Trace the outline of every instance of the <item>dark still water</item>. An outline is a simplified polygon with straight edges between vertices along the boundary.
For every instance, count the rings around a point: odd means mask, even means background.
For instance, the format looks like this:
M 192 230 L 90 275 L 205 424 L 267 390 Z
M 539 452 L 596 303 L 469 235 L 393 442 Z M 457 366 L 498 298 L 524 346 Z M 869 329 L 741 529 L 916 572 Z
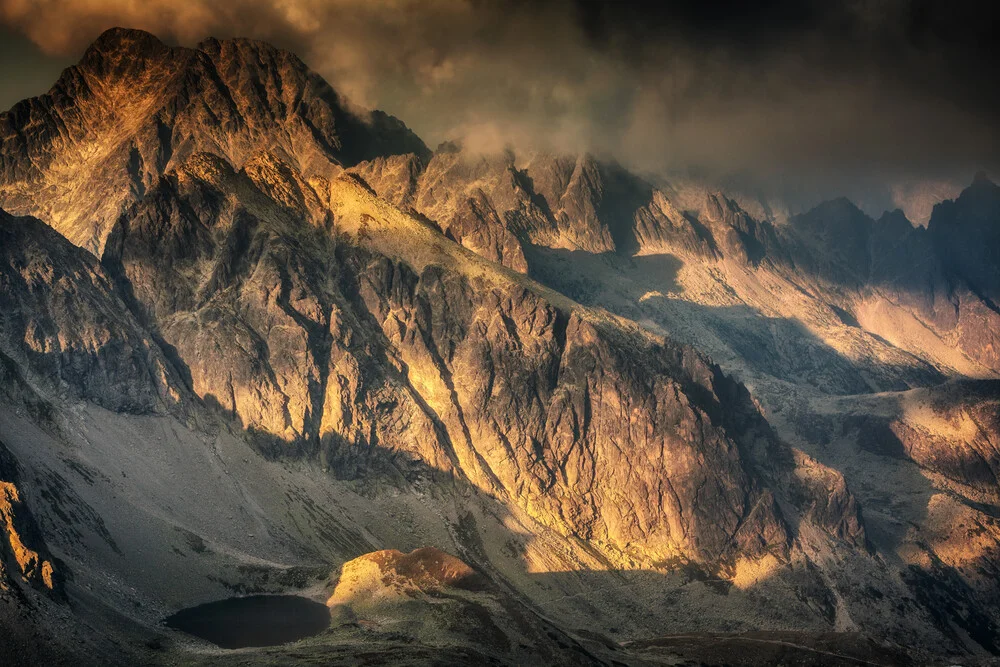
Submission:
M 280 645 L 318 634 L 330 626 L 329 610 L 325 605 L 302 597 L 290 595 L 258 595 L 226 599 L 208 603 L 182 610 L 164 620 L 167 626 L 209 641 L 220 647 L 229 649 Z

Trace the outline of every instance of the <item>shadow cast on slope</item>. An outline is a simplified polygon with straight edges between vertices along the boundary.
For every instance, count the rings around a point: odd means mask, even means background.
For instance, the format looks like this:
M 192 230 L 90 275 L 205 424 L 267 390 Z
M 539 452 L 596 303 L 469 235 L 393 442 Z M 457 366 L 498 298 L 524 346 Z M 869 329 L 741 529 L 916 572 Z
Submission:
M 671 337 L 704 351 L 744 381 L 753 381 L 741 368 L 786 382 L 808 385 L 827 394 L 858 394 L 882 391 L 898 391 L 943 382 L 946 377 L 914 356 L 912 365 L 889 365 L 881 362 L 857 363 L 821 340 L 796 319 L 765 316 L 748 305 L 706 306 L 684 299 L 677 277 L 684 263 L 673 255 L 655 255 L 624 257 L 611 253 L 597 254 L 531 246 L 526 251 L 532 278 L 584 305 L 607 309 L 617 315 L 664 328 Z M 851 315 L 838 313 L 842 321 Z
M 625 258 L 535 247 L 528 254 L 532 277 L 587 305 L 610 307 L 615 313 L 639 321 L 649 318 L 648 306 L 652 300 L 666 315 L 653 321 L 664 324 L 672 336 L 705 350 L 705 337 L 714 337 L 726 346 L 737 364 L 726 369 L 751 382 L 763 375 L 835 395 L 869 394 L 881 391 L 900 391 L 943 382 L 946 378 L 936 370 L 916 361 L 913 366 L 898 367 L 882 363 L 858 364 L 823 342 L 796 320 L 763 316 L 750 306 L 710 307 L 670 297 L 678 292 L 676 276 L 682 265 L 676 257 L 664 256 Z M 778 403 L 769 391 L 763 396 L 802 440 L 797 444 L 819 462 L 841 473 L 869 513 L 868 525 L 881 551 L 892 559 L 908 539 L 908 528 L 926 522 L 934 497 L 942 492 L 904 452 L 903 445 L 888 428 L 879 429 L 816 413 L 807 399 L 777 385 Z M 939 604 L 930 612 L 938 629 L 958 643 L 962 643 L 951 624 L 959 626 L 978 644 L 995 653 L 997 626 L 989 619 L 991 603 L 953 568 L 934 557 L 932 575 L 916 565 L 904 565 L 905 581 L 924 605 Z M 871 477 L 871 471 L 851 463 L 851 453 L 835 451 L 847 442 L 854 442 L 850 450 L 867 449 L 876 459 L 870 462 L 891 471 L 891 481 Z M 954 496 L 962 504 L 995 517 L 997 508 L 985 507 L 966 496 Z M 903 519 L 896 517 L 898 498 L 893 497 L 893 488 L 904 497 Z M 846 326 L 858 326 L 849 313 L 834 311 Z M 983 567 L 995 567 L 997 555 L 983 554 Z M 677 321 L 690 325 L 679 333 L 669 325 Z M 726 356 L 708 351 L 726 367 Z M 942 609 L 961 609 L 952 618 Z M 961 600 L 974 600 L 978 603 L 958 605 Z M 831 441 L 843 441 L 835 448 Z

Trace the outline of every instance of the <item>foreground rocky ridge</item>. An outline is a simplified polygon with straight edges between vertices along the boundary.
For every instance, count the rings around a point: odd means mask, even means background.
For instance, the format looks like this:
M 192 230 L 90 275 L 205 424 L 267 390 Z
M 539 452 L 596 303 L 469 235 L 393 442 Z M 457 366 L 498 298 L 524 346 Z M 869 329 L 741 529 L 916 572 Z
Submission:
M 806 644 L 830 629 L 862 647 L 857 631 L 910 647 L 921 657 L 996 652 L 996 558 L 996 385 L 960 379 L 995 375 L 991 274 L 971 247 L 935 243 L 950 220 L 986 238 L 996 187 L 982 179 L 922 231 L 891 215 L 875 224 L 846 202 L 833 202 L 782 226 L 755 219 L 723 194 L 711 193 L 700 210 L 682 210 L 669 193 L 591 156 L 474 156 L 451 144 L 431 153 L 397 121 L 377 113 L 362 123 L 295 57 L 254 41 L 209 41 L 195 49 L 170 49 L 145 33 L 116 30 L 104 35 L 48 96 L 22 103 L 1 118 L 0 205 L 44 220 L 0 214 L 0 369 L 4 374 L 0 433 L 27 479 L 18 501 L 31 505 L 52 552 L 67 563 L 69 607 L 108 620 L 65 654 L 98 656 L 117 645 L 123 660 L 222 659 L 166 636 L 155 626 L 169 610 L 228 593 L 301 589 L 320 597 L 304 572 L 337 567 L 369 552 L 432 546 L 460 556 L 491 589 L 453 598 L 438 620 L 472 613 L 480 621 L 448 627 L 436 643 L 417 622 L 406 642 L 391 628 L 346 622 L 302 649 L 346 659 L 358 645 L 400 660 L 451 660 L 635 662 L 678 656 L 676 642 L 654 640 L 667 632 L 798 630 Z M 28 627 L 82 626 L 76 612 L 44 603 Z M 477 627 L 500 628 L 487 654 L 475 653 Z M 868 645 L 857 658 L 903 655 Z M 514 644 L 518 634 L 538 638 L 538 652 Z M 855 660 L 832 643 L 816 655 Z

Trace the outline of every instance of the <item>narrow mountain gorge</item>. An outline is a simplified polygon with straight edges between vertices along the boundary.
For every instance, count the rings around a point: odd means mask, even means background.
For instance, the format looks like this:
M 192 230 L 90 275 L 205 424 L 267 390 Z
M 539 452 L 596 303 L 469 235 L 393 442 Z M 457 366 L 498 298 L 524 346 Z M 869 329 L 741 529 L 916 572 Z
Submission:
M 925 230 L 896 212 L 875 221 L 843 199 L 782 222 L 757 220 L 723 192 L 681 192 L 589 155 L 480 155 L 451 142 L 431 151 L 398 120 L 380 112 L 359 112 L 292 54 L 249 39 L 209 40 L 194 48 L 168 47 L 148 33 L 114 28 L 100 37 L 46 95 L 20 102 L 0 119 L 0 528 L 0 627 L 36 658 L 80 663 L 275 662 L 288 647 L 228 653 L 165 628 L 161 620 L 183 608 L 233 595 L 295 591 L 331 605 L 331 628 L 293 646 L 299 659 L 349 664 L 360 654 L 388 664 L 658 664 L 709 659 L 719 632 L 748 640 L 747 659 L 767 663 L 775 646 L 790 646 L 797 659 L 883 664 L 995 656 L 1000 649 L 1000 522 L 1000 333 L 998 241 L 1000 189 L 982 176 L 955 201 L 939 204 Z

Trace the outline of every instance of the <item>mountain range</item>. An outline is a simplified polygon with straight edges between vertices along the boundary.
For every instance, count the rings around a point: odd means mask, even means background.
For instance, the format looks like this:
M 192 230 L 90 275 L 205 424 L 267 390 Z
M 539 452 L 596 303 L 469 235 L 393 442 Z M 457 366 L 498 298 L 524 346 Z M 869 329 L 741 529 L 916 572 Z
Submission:
M 754 216 L 724 191 L 645 180 L 618 164 L 588 154 L 476 153 L 453 141 L 431 150 L 397 118 L 352 106 L 293 54 L 250 39 L 209 40 L 193 48 L 170 47 L 140 30 L 113 29 L 103 34 L 45 95 L 19 103 L 0 117 L 0 621 L 9 659 L 38 663 L 607 664 L 986 664 L 1000 653 L 1000 188 L 982 174 L 956 199 L 937 204 L 925 229 L 896 211 L 873 220 L 844 198 L 781 221 Z M 291 591 L 329 603 L 331 627 L 293 645 L 228 652 L 164 627 L 162 619 L 186 607 L 230 596 Z

